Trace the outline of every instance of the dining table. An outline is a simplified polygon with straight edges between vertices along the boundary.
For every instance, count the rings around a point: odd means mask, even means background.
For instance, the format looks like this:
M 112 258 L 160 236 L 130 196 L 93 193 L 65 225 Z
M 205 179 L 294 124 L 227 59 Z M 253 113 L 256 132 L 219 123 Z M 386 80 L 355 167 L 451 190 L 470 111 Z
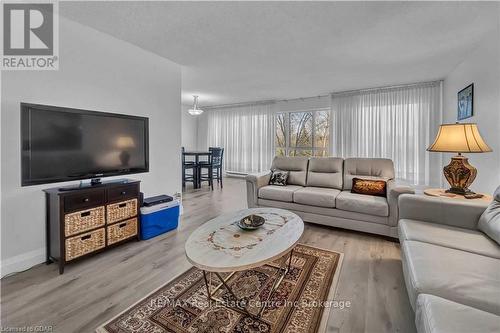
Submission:
M 184 150 L 183 155 L 187 157 L 188 156 L 194 157 L 194 162 L 197 167 L 195 173 L 196 171 L 197 175 L 195 179 L 197 179 L 196 183 L 194 185 L 195 190 L 196 188 L 201 188 L 201 183 L 200 179 L 201 177 L 200 172 L 201 172 L 199 167 L 200 157 L 202 157 L 207 156 L 207 160 L 212 155 L 212 151 L 185 151 Z

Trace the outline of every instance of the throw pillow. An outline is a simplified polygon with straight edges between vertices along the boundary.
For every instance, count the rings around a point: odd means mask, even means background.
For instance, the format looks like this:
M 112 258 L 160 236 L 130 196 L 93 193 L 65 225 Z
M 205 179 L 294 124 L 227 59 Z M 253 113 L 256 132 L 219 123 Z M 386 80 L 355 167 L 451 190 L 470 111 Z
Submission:
M 288 171 L 277 170 L 273 170 L 272 173 L 269 183 L 269 185 L 275 185 L 282 186 L 286 186 L 287 180 L 289 173 Z
M 478 229 L 485 233 L 488 236 L 500 245 L 500 185 L 496 190 L 494 194 L 494 198 L 487 208 L 483 213 L 480 218 L 478 224 Z
M 379 196 L 386 197 L 386 181 L 382 180 L 365 179 L 359 178 L 352 178 L 352 186 L 351 193 L 363 194 L 368 195 Z

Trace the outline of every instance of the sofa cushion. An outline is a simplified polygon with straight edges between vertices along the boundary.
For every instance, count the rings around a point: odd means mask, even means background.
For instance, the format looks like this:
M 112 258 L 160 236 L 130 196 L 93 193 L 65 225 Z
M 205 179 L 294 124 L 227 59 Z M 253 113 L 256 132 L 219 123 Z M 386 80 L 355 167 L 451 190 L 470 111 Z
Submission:
M 405 241 L 402 245 L 402 254 L 403 270 L 408 293 L 411 305 L 415 308 L 416 299 L 419 294 L 430 294 L 492 313 L 500 315 L 500 260 L 489 257 L 427 243 L 415 241 Z
M 483 213 L 480 218 L 478 224 L 478 228 L 482 231 L 492 239 L 498 244 L 500 244 L 500 185 L 496 190 L 494 194 L 494 199 Z
M 315 187 L 306 187 L 298 190 L 293 193 L 293 201 L 296 203 L 307 205 L 334 208 L 335 206 L 335 200 L 340 191 L 336 189 L 329 188 Z
M 445 225 L 425 222 L 421 221 L 405 219 L 401 219 L 398 224 L 399 238 L 401 243 L 407 240 L 411 240 L 429 243 L 487 256 L 500 259 L 500 247 L 480 231 L 461 228 Z
M 291 202 L 293 201 L 293 193 L 297 190 L 302 188 L 301 186 L 293 185 L 280 186 L 274 185 L 268 185 L 260 188 L 258 196 L 264 199 L 280 201 Z
M 498 332 L 500 325 L 500 316 L 483 311 L 432 295 L 424 294 L 420 294 L 417 299 L 415 318 L 416 328 L 419 333 L 471 333 L 475 332 L 488 333 Z
M 311 158 L 309 162 L 308 172 L 307 179 L 307 186 L 332 188 L 342 190 L 343 180 L 343 158 L 328 157 L 324 158 L 316 157 L 318 158 Z
M 294 185 L 306 186 L 306 182 L 308 162 L 308 157 L 288 157 L 276 156 L 273 161 L 271 168 L 271 170 L 280 169 L 278 170 L 289 171 L 288 179 L 287 180 L 287 184 Z
M 385 217 L 354 212 L 347 211 L 334 208 L 314 206 L 296 203 L 297 202 L 287 202 L 263 199 L 264 198 L 259 198 L 257 202 L 259 206 L 280 208 L 300 213 L 302 212 L 321 216 L 321 221 L 334 220 L 353 221 L 354 219 L 357 223 L 364 224 L 373 224 L 389 226 L 388 217 Z M 317 220 L 303 220 L 310 222 L 317 222 Z M 349 225 L 347 226 L 343 227 L 349 229 Z M 394 233 L 397 234 L 397 229 Z M 328 225 L 330 223 L 324 223 Z
M 349 158 L 344 160 L 344 173 L 343 190 L 350 190 L 352 187 L 352 180 L 354 177 L 366 179 L 380 179 L 386 181 L 395 177 L 394 166 L 392 160 L 380 158 Z
M 343 191 L 336 197 L 336 208 L 343 210 L 368 214 L 380 216 L 389 216 L 389 209 L 387 199 L 384 197 L 374 196 L 352 193 L 349 191 Z

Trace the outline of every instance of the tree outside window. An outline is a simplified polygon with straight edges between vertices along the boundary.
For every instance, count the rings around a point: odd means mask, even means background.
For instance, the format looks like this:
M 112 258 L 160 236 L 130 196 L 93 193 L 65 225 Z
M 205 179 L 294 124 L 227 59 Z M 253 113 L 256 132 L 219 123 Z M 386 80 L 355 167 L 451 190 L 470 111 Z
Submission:
M 330 113 L 329 109 L 320 109 L 322 110 L 280 113 L 276 114 L 276 156 L 328 156 L 329 138 L 329 121 Z
M 286 118 L 287 118 L 285 113 L 280 113 L 276 115 L 276 137 L 275 141 L 276 149 L 275 148 L 276 152 L 275 151 L 276 156 L 286 156 L 286 132 L 287 134 L 286 125 Z

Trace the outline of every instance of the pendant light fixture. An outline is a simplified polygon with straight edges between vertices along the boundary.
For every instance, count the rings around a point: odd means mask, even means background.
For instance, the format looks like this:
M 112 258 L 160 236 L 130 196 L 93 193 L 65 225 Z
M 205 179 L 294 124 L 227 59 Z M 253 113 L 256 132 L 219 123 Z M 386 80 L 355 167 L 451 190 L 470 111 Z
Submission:
M 193 107 L 188 110 L 188 113 L 194 116 L 201 115 L 203 112 L 203 110 L 199 109 L 198 106 L 198 96 L 194 95 L 193 94 L 194 100 Z

